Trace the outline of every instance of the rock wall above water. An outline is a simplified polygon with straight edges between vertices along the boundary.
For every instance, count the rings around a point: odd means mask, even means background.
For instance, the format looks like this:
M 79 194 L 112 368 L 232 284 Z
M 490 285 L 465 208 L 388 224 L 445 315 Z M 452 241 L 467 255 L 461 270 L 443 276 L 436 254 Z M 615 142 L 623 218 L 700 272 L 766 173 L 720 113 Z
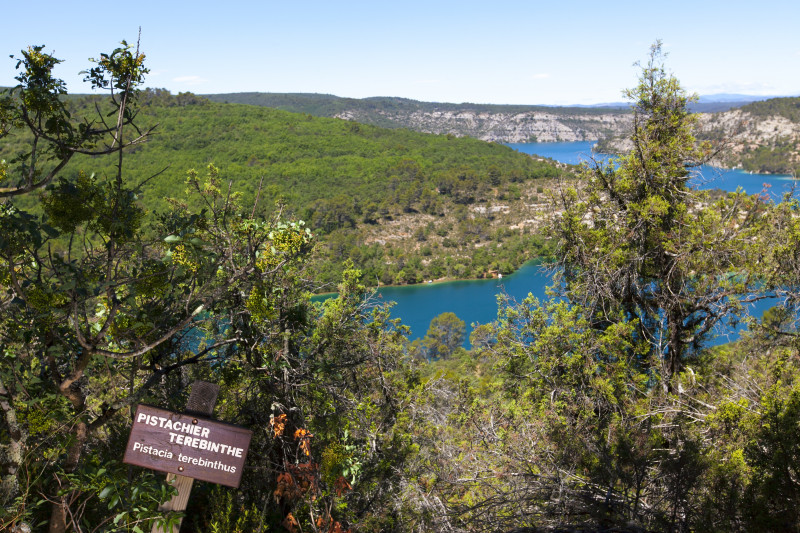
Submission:
M 418 110 L 410 112 L 396 112 L 386 111 L 378 112 L 382 119 L 395 125 L 427 133 L 468 136 L 487 141 L 512 143 L 529 142 L 583 141 L 619 135 L 630 128 L 632 115 L 626 113 L 592 114 L 580 114 L 552 113 L 541 111 L 510 113 L 469 110 Z M 366 112 L 353 108 L 336 114 L 338 118 L 359 122 L 373 123 L 375 112 Z

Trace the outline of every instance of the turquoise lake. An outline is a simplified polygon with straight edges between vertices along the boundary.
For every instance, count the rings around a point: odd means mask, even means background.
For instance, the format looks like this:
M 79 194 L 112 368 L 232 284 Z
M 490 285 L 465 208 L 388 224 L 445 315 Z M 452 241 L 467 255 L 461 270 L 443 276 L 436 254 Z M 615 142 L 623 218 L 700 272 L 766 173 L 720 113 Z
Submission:
M 467 324 L 467 338 L 472 330 L 471 325 L 491 322 L 497 317 L 497 295 L 504 293 L 519 301 L 530 293 L 544 299 L 545 288 L 552 280 L 546 269 L 530 262 L 516 272 L 501 279 L 457 281 L 397 287 L 386 287 L 378 290 L 379 301 L 396 301 L 391 315 L 411 328 L 410 340 L 424 337 L 432 319 L 443 312 L 452 311 Z M 747 193 L 758 193 L 766 189 L 773 195 L 779 196 L 791 187 L 792 179 L 788 176 L 750 174 L 739 170 L 724 170 L 711 167 L 700 167 L 697 175 L 693 178 L 695 185 L 702 189 L 719 188 L 730 192 L 741 186 Z M 567 143 L 543 143 L 509 144 L 513 148 L 524 153 L 535 154 L 566 163 L 576 164 L 590 159 L 593 142 L 571 142 Z M 718 332 L 718 343 L 726 342 L 736 334 L 736 329 L 723 329 Z M 759 315 L 771 305 L 767 302 L 762 302 L 752 310 Z M 470 347 L 467 339 L 464 347 Z
M 766 190 L 774 197 L 779 198 L 791 189 L 793 184 L 800 184 L 789 175 L 767 174 L 754 174 L 738 169 L 722 169 L 715 167 L 703 165 L 693 170 L 693 177 L 690 183 L 700 189 L 719 189 L 732 192 L 741 187 L 749 194 L 755 194 Z M 537 155 L 565 163 L 576 164 L 583 162 L 590 162 L 593 155 L 599 160 L 607 160 L 608 156 L 601 154 L 592 154 L 593 140 L 583 142 L 533 143 L 520 143 L 507 145 L 518 151 L 533 155 Z
M 448 311 L 453 312 L 467 324 L 467 338 L 472 330 L 471 325 L 492 322 L 497 316 L 497 294 L 505 293 L 520 302 L 530 293 L 540 298 L 545 298 L 545 288 L 551 281 L 551 277 L 545 268 L 533 263 L 528 263 L 512 274 L 499 279 L 473 280 L 466 280 L 395 287 L 386 287 L 378 290 L 378 296 L 381 301 L 392 301 L 396 303 L 391 315 L 396 318 L 401 318 L 403 323 L 411 328 L 410 339 L 420 338 L 424 336 L 432 319 L 438 315 Z M 464 346 L 469 347 L 468 338 Z

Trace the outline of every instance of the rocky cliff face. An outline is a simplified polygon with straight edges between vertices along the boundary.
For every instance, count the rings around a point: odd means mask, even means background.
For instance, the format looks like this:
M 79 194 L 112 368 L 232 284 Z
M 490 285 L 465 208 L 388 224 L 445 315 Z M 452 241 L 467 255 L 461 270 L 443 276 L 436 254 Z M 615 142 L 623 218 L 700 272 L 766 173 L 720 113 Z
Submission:
M 331 95 L 283 93 L 236 93 L 224 95 L 208 95 L 211 100 L 265 106 L 326 117 L 334 117 L 384 127 L 401 127 L 428 133 L 467 136 L 494 142 L 542 142 L 599 140 L 598 149 L 609 152 L 620 152 L 626 149 L 625 138 L 629 136 L 632 125 L 632 115 L 628 110 L 616 108 L 594 108 L 432 103 L 393 97 L 379 97 L 363 99 L 342 98 Z M 715 164 L 727 167 L 740 167 L 757 172 L 800 173 L 800 97 L 784 97 L 752 102 L 710 102 L 694 104 L 699 116 L 697 138 L 711 141 L 719 150 Z M 744 107 L 732 108 L 734 103 Z
M 559 114 L 544 112 L 497 113 L 465 110 L 461 111 L 439 110 L 427 111 L 417 110 L 409 113 L 391 112 L 380 111 L 382 119 L 396 125 L 427 133 L 468 136 L 487 141 L 515 143 L 526 142 L 586 141 L 622 134 L 630 128 L 632 115 L 625 113 L 615 113 Z M 338 114 L 337 118 L 360 122 L 374 122 L 374 115 L 356 110 L 348 110 Z
M 488 141 L 508 143 L 600 140 L 600 150 L 611 152 L 623 152 L 630 148 L 625 141 L 632 127 L 632 114 L 621 110 L 588 110 L 584 112 L 575 108 L 563 108 L 519 110 L 488 109 L 477 106 L 472 110 L 469 104 L 451 105 L 437 109 L 434 103 L 400 108 L 377 108 L 367 109 L 357 106 L 339 112 L 334 116 L 347 120 L 384 126 L 403 127 L 426 133 L 468 136 Z M 747 107 L 714 113 L 700 113 L 696 133 L 698 139 L 711 141 L 719 151 L 712 163 L 724 167 L 738 167 L 757 172 L 771 172 L 790 173 L 800 171 L 800 123 L 778 113 L 767 113 L 756 108 L 752 111 Z
M 720 150 L 715 163 L 727 167 L 739 167 L 758 172 L 774 172 L 787 173 L 796 172 L 800 164 L 800 124 L 780 115 L 759 115 L 740 109 L 736 109 L 720 113 L 701 115 L 697 134 L 698 138 L 709 140 L 718 145 Z
M 778 114 L 768 115 L 756 114 L 740 108 L 718 113 L 699 113 L 695 134 L 698 140 L 710 142 L 715 152 L 714 158 L 709 163 L 716 166 L 727 168 L 739 168 L 760 173 L 800 174 L 800 123 Z M 632 148 L 632 144 L 625 133 L 601 139 L 597 147 L 599 151 L 610 153 L 624 153 Z

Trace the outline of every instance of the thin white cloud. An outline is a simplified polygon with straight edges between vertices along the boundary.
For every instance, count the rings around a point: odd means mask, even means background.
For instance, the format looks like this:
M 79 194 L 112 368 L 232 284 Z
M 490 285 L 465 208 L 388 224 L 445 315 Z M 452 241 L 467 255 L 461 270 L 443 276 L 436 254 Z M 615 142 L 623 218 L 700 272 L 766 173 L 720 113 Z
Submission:
M 741 80 L 723 83 L 705 84 L 698 85 L 691 87 L 691 92 L 696 92 L 700 94 L 731 93 L 754 94 L 774 94 L 781 90 L 774 85 L 762 82 L 754 82 Z
M 538 80 L 541 79 L 547 79 L 551 77 L 552 76 L 548 73 L 537 73 L 530 76 L 530 79 Z
M 203 83 L 209 80 L 200 76 L 196 76 L 192 75 L 193 76 L 181 76 L 173 78 L 172 81 L 178 83 L 182 83 L 190 85 L 195 85 Z
M 441 83 L 441 79 L 418 79 L 413 82 L 414 85 L 419 85 L 428 86 L 435 85 Z

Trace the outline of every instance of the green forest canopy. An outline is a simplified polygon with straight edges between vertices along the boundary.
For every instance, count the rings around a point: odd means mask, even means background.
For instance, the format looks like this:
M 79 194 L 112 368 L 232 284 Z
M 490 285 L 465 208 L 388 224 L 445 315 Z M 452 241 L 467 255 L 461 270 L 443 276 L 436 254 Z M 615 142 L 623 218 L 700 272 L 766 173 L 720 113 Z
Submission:
M 149 208 L 156 210 L 164 206 L 163 199 L 183 190 L 187 170 L 213 163 L 223 171 L 223 178 L 233 180 L 233 190 L 242 193 L 244 203 L 252 202 L 263 177 L 263 188 L 260 204 L 266 211 L 272 210 L 275 199 L 282 199 L 296 216 L 305 216 L 315 201 L 331 198 L 344 191 L 356 201 L 356 208 L 369 202 L 380 203 L 385 199 L 387 187 L 412 185 L 421 190 L 435 190 L 440 179 L 455 171 L 467 168 L 476 180 L 488 182 L 490 173 L 499 181 L 521 181 L 559 175 L 551 163 L 536 161 L 505 146 L 466 138 L 421 134 L 405 130 L 391 130 L 350 122 L 245 105 L 214 103 L 190 94 L 173 96 L 158 90 L 144 92 L 138 119 L 141 127 L 155 127 L 148 142 L 137 146 L 128 157 L 126 171 L 132 181 L 142 181 L 156 174 L 159 178 L 148 181 L 143 190 Z M 96 98 L 82 97 L 69 100 L 69 106 L 77 116 L 92 112 Z M 92 172 L 110 174 L 115 163 L 113 158 L 96 158 L 91 162 Z M 5 158 L 27 140 L 23 136 L 6 140 L 0 153 Z M 86 161 L 66 169 L 74 171 Z M 393 177 L 402 181 L 392 185 Z
M 496 248 L 499 263 L 481 256 L 477 262 L 467 239 L 453 232 L 449 239 L 464 259 L 451 267 L 444 266 L 444 248 L 425 252 L 438 258 L 432 266 L 423 265 L 420 252 L 411 253 L 415 260 L 390 260 L 388 247 L 368 248 L 357 228 L 397 214 L 421 213 L 442 217 L 460 206 L 483 202 L 536 180 L 551 179 L 563 174 L 551 161 L 537 160 L 505 146 L 467 138 L 422 134 L 406 130 L 384 128 L 246 105 L 214 103 L 186 92 L 174 96 L 162 90 L 145 90 L 141 95 L 137 120 L 140 127 L 154 129 L 146 142 L 133 147 L 125 160 L 125 174 L 131 183 L 143 184 L 136 193 L 151 214 L 165 211 L 168 198 L 185 199 L 187 170 L 213 164 L 219 169 L 224 188 L 239 196 L 244 205 L 257 203 L 256 213 L 269 214 L 279 206 L 284 215 L 304 220 L 315 233 L 323 233 L 326 253 L 320 255 L 318 271 L 333 286 L 341 274 L 343 258 L 352 257 L 370 278 L 386 284 L 415 282 L 438 277 L 477 277 L 501 266 L 506 274 L 528 260 L 521 250 L 539 250 L 541 239 L 534 243 L 531 236 L 492 235 L 495 246 L 511 238 L 504 249 Z M 101 177 L 115 174 L 116 154 L 87 158 L 79 154 L 66 165 L 64 173 L 75 175 L 80 169 Z M 30 139 L 21 131 L 5 138 L 0 153 L 12 166 L 25 163 L 12 161 Z M 100 99 L 87 96 L 65 96 L 68 110 L 76 117 L 90 116 Z M 31 196 L 14 200 L 24 206 L 33 206 L 35 199 Z M 467 223 L 454 220 L 446 223 L 456 227 Z M 478 227 L 485 227 L 485 221 L 478 221 Z

